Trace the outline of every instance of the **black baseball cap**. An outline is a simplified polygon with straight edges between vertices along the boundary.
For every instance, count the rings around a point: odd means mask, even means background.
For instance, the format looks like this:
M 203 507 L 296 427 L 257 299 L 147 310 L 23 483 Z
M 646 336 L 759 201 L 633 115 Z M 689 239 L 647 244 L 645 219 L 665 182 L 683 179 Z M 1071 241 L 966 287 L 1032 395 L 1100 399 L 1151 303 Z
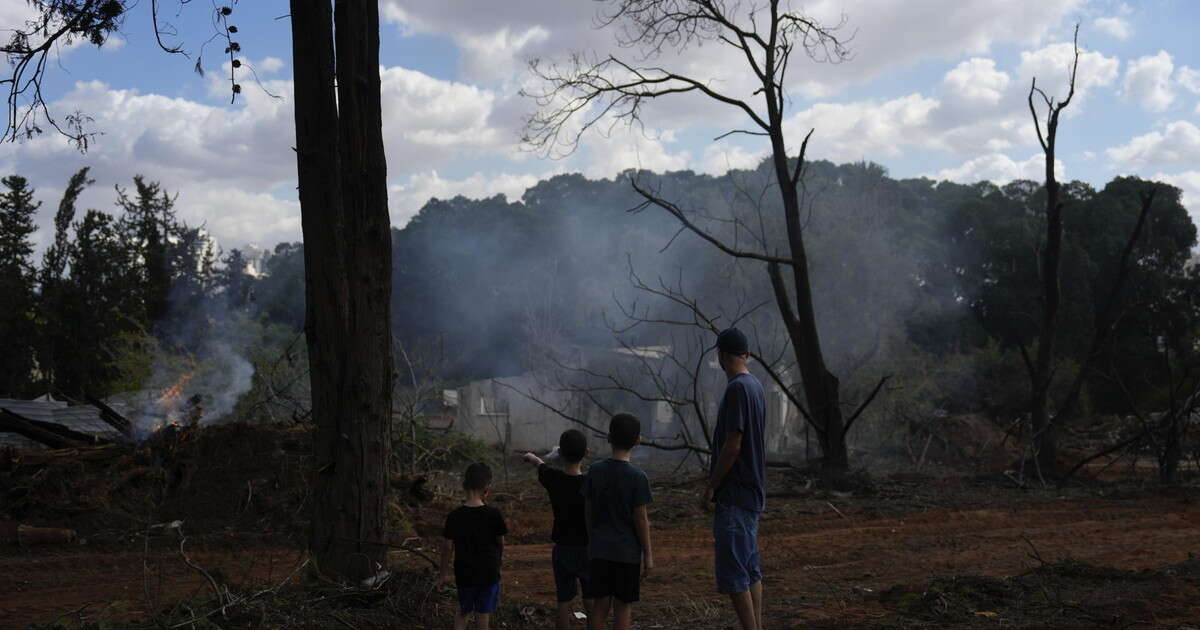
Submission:
M 746 335 L 736 328 L 728 328 L 719 333 L 717 339 L 717 347 L 719 351 L 731 354 L 749 354 L 749 342 Z

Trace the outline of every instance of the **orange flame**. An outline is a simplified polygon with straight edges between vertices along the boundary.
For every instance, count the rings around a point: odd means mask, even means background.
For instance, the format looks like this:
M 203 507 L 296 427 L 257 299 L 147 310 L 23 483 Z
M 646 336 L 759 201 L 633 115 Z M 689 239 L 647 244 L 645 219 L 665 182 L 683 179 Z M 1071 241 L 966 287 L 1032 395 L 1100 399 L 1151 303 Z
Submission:
M 164 390 L 157 402 L 159 409 L 165 412 L 177 408 L 185 386 L 193 376 L 194 372 L 189 372 L 184 374 L 172 385 Z

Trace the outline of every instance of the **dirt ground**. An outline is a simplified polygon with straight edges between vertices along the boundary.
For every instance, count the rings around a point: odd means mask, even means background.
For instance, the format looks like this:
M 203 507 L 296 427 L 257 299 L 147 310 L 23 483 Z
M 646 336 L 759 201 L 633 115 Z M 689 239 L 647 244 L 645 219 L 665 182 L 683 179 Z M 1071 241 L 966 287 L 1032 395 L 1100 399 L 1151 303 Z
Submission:
M 861 628 L 1109 628 L 1200 628 L 1200 506 L 1200 490 L 1190 486 L 1161 489 L 1129 482 L 1073 487 L 1064 490 L 1020 489 L 1003 476 L 892 474 L 847 492 L 823 491 L 798 473 L 773 471 L 761 529 L 767 628 Z M 100 532 L 85 545 L 21 548 L 11 544 L 12 523 L 0 527 L 0 628 L 22 628 L 63 618 L 136 619 L 174 599 L 207 596 L 209 581 L 180 558 L 177 536 L 115 538 Z M 653 482 L 652 530 L 658 566 L 642 587 L 643 601 L 635 607 L 635 628 L 733 628 L 729 604 L 714 591 L 708 518 L 695 504 L 697 482 L 662 474 Z M 549 627 L 554 594 L 549 567 L 549 505 L 532 475 L 498 484 L 492 502 L 506 513 L 511 530 L 503 562 L 503 606 L 492 627 L 523 628 Z M 302 556 L 292 536 L 222 530 L 188 539 L 188 558 L 222 582 L 270 584 L 286 580 Z M 431 588 L 429 563 L 415 554 L 394 551 L 409 607 L 404 615 L 361 614 L 343 607 L 306 612 L 303 622 L 282 620 L 267 613 L 230 627 L 449 627 L 453 594 Z M 434 533 L 452 501 L 453 478 L 445 478 L 439 505 L 422 509 L 415 527 L 418 533 Z M 435 537 L 422 540 L 424 553 L 433 554 Z

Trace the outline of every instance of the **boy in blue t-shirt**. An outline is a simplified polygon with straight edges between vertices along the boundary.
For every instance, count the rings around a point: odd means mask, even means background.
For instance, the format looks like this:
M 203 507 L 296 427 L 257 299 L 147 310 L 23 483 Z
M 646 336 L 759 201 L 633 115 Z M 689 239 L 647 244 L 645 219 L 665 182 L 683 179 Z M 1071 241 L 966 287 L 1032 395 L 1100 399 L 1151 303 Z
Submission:
M 565 465 L 562 470 L 549 466 L 534 453 L 526 453 L 522 459 L 536 465 L 539 483 L 547 490 L 552 506 L 554 519 L 551 539 L 555 543 L 552 552 L 552 566 L 556 589 L 557 609 L 556 630 L 567 630 L 570 626 L 573 601 L 578 590 L 582 595 L 585 611 L 590 614 L 594 602 L 589 574 L 588 535 L 585 520 L 585 503 L 580 491 L 583 482 L 582 461 L 587 451 L 587 438 L 581 431 L 570 429 L 560 435 L 558 453 Z
M 612 457 L 591 464 L 580 491 L 585 500 L 589 539 L 591 583 L 595 600 L 589 622 L 590 630 L 601 630 L 606 627 L 610 605 L 613 611 L 615 630 L 630 630 L 632 604 L 640 599 L 640 579 L 646 578 L 654 567 L 647 507 L 652 500 L 648 479 L 644 472 L 630 463 L 631 450 L 640 442 L 640 421 L 633 415 L 622 413 L 614 416 L 610 422 L 609 441 L 612 447 Z

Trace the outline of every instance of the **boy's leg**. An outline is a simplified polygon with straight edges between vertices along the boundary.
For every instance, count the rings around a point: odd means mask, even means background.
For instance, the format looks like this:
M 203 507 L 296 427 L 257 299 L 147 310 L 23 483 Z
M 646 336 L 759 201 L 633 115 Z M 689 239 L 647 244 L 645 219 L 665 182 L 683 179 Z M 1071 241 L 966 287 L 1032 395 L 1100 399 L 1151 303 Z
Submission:
M 489 630 L 490 624 L 490 613 L 476 613 L 476 626 L 477 630 Z
M 453 624 L 453 630 L 466 630 L 468 613 L 464 612 L 460 609 L 456 612 Z
M 763 593 L 762 582 L 761 579 L 750 586 L 750 591 L 754 607 L 754 612 L 758 630 L 763 630 Z
M 614 614 L 614 630 L 631 630 L 632 609 L 633 603 L 626 603 L 614 598 L 613 602 Z
M 737 593 L 730 594 L 731 603 L 739 620 L 739 623 L 742 630 L 760 630 L 755 614 L 755 604 L 750 590 Z
M 611 597 L 606 596 L 604 597 L 597 597 L 594 602 L 591 614 L 589 615 L 588 624 L 589 630 L 604 630 L 607 624 L 607 620 L 611 604 L 613 600 Z
M 552 552 L 552 564 L 556 589 L 557 609 L 555 630 L 569 630 L 573 604 L 577 589 L 577 580 L 580 575 L 587 575 L 588 568 L 587 547 L 581 547 L 555 545 Z M 585 591 L 585 595 L 590 594 Z
M 572 616 L 572 602 L 569 601 L 565 602 L 560 601 L 557 605 L 556 630 L 569 630 L 570 626 L 570 620 Z

